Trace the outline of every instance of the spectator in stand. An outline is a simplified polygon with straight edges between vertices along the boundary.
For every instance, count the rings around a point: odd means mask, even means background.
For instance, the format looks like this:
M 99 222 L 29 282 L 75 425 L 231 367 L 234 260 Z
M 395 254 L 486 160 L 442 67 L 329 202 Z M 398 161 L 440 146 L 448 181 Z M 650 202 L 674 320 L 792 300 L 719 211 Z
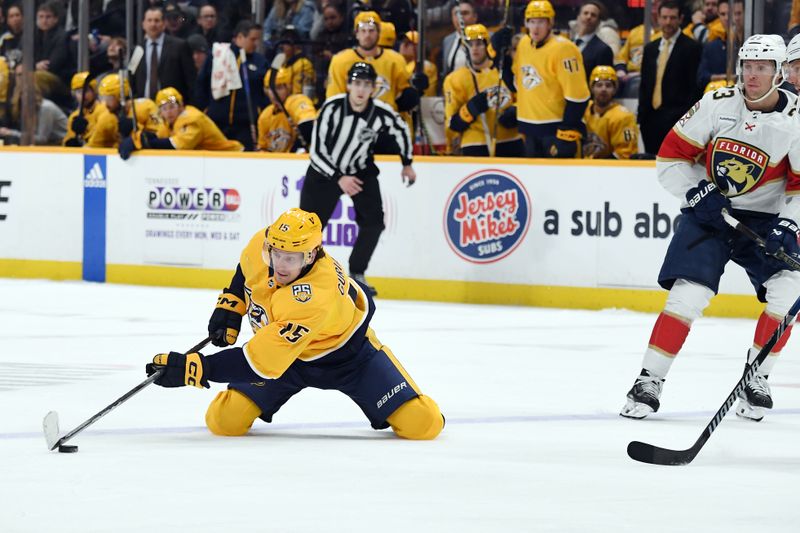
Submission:
M 262 81 L 269 66 L 265 57 L 256 50 L 262 36 L 262 31 L 260 26 L 244 19 L 236 27 L 230 49 L 236 59 L 239 74 L 243 88 L 230 91 L 226 96 L 214 99 L 212 93 L 212 73 L 214 61 L 213 56 L 208 57 L 198 77 L 197 84 L 197 102 L 201 109 L 205 109 L 209 117 L 227 138 L 237 140 L 248 151 L 254 151 L 257 142 L 253 137 L 257 118 L 268 103 L 262 88 Z M 241 50 L 244 50 L 245 62 L 241 60 Z
M 112 37 L 109 41 L 105 56 L 107 61 L 105 68 L 97 69 L 101 71 L 95 78 L 97 88 L 105 76 L 112 73 L 118 73 L 122 67 L 122 63 L 125 58 L 127 51 L 127 44 L 125 39 L 121 37 Z
M 68 116 L 67 132 L 62 142 L 63 146 L 80 147 L 87 143 L 93 133 L 100 116 L 109 112 L 104 104 L 97 100 L 96 92 L 97 84 L 95 79 L 86 82 L 90 75 L 88 71 L 75 73 L 71 81 L 71 89 L 74 97 L 79 107 Z M 79 105 L 83 102 L 82 111 Z
M 201 71 L 208 55 L 208 45 L 206 40 L 201 34 L 193 34 L 188 37 L 187 42 L 192 52 L 192 56 L 195 67 L 199 72 Z
M 409 31 L 404 34 L 399 47 L 399 52 L 406 61 L 406 70 L 410 78 L 414 76 L 416 66 L 419 34 L 415 31 Z M 428 87 L 424 91 L 422 96 L 436 96 L 436 91 L 438 76 L 438 70 L 435 64 L 426 59 L 423 67 L 425 76 L 428 78 Z
M 167 2 L 164 7 L 165 23 L 165 32 L 170 36 L 185 40 L 190 35 L 196 32 L 197 28 L 193 19 L 174 2 Z
M 456 10 L 460 11 L 461 17 L 464 23 L 464 27 L 478 23 L 478 19 L 473 0 L 462 0 L 459 2 L 453 2 L 451 9 L 451 20 L 454 31 L 443 38 L 442 45 L 442 52 L 440 73 L 443 79 L 451 72 L 463 66 L 467 66 L 468 50 L 461 38 L 459 19 Z
M 352 38 L 349 28 L 345 23 L 346 18 L 343 5 L 340 0 L 331 0 L 322 7 L 322 26 L 318 34 L 311 34 L 313 55 L 312 55 L 317 83 L 315 94 L 320 95 L 325 94 L 325 87 L 328 69 L 333 55 L 348 47 Z
M 184 105 L 182 95 L 171 86 L 160 91 L 155 98 L 162 121 L 157 137 L 144 134 L 137 143 L 136 136 L 124 138 L 120 143 L 119 148 L 120 157 L 124 160 L 128 159 L 133 151 L 145 147 L 150 149 L 171 150 L 203 150 L 226 151 L 241 151 L 244 147 L 237 141 L 227 139 L 210 118 L 193 106 Z
M 73 71 L 66 35 L 63 29 L 59 28 L 59 21 L 62 16 L 61 5 L 58 1 L 52 0 L 40 5 L 36 14 L 36 28 L 34 40 L 34 63 L 37 70 L 52 72 L 67 85 Z
M 617 56 L 616 55 L 614 65 L 619 79 L 621 83 L 625 82 L 629 77 L 640 72 L 642 60 L 642 55 L 645 43 L 644 38 L 644 24 L 641 24 L 631 29 L 625 43 Z M 658 9 L 661 0 L 653 0 L 652 4 L 651 15 L 652 28 L 649 43 L 660 37 Z
M 274 84 L 275 92 L 270 87 L 270 79 L 274 71 L 268 71 L 263 80 L 264 90 L 272 103 L 260 115 L 258 121 L 258 147 L 260 151 L 279 152 L 294 152 L 299 150 L 308 151 L 312 137 L 313 128 L 316 112 L 312 101 L 304 94 L 291 94 L 292 78 L 291 70 L 281 67 L 277 72 Z
M 161 87 L 173 87 L 181 93 L 187 95 L 185 100 L 190 101 L 196 78 L 196 71 L 189 46 L 185 41 L 170 36 L 165 34 L 165 23 L 163 10 L 158 7 L 148 7 L 144 13 L 142 24 L 145 35 L 144 44 L 144 58 L 140 62 L 134 74 L 133 81 L 136 96 L 153 98 Z
M 291 87 L 290 94 L 304 94 L 313 101 L 317 100 L 315 92 L 316 88 L 316 74 L 313 65 L 303 52 L 303 48 L 300 43 L 299 35 L 295 29 L 288 25 L 276 43 L 277 51 L 285 54 L 285 60 L 282 66 L 289 70 L 291 78 Z
M 613 100 L 618 87 L 618 80 L 614 68 L 610 66 L 597 66 L 592 71 L 589 79 L 592 98 L 583 117 L 587 127 L 587 137 L 583 147 L 583 157 L 593 159 L 628 159 L 638 151 L 638 139 L 636 117 L 623 106 Z
M 6 11 L 6 20 L 7 30 L 0 37 L 0 55 L 7 56 L 9 51 L 14 50 L 21 50 L 22 44 L 23 20 L 23 15 L 21 6 L 16 4 L 11 4 Z
M 206 41 L 209 50 L 215 42 L 230 42 L 230 36 L 224 34 L 219 24 L 219 19 L 217 9 L 212 5 L 207 3 L 201 6 L 199 10 L 198 21 L 198 32 Z
M 721 19 L 718 12 L 719 0 L 698 0 L 702 7 L 696 8 L 692 15 L 692 22 L 685 27 L 683 32 L 686 36 L 694 39 L 701 44 L 719 39 L 724 40 L 727 32 L 725 24 Z
M 275 0 L 273 6 L 264 22 L 264 39 L 266 43 L 275 40 L 284 30 L 288 26 L 293 26 L 300 36 L 302 40 L 308 39 L 313 22 L 316 9 L 313 0 Z
M 372 0 L 369 4 L 369 9 L 376 11 L 384 21 L 391 21 L 395 27 L 396 34 L 403 34 L 411 29 L 411 22 L 416 16 L 411 4 L 409 0 Z
M 381 25 L 378 45 L 383 48 L 393 49 L 397 39 L 397 35 L 395 26 L 392 22 L 383 21 Z
M 36 131 L 34 135 L 34 145 L 60 145 L 61 141 L 66 133 L 67 123 L 67 117 L 61 109 L 53 102 L 43 97 L 37 86 L 35 90 L 36 112 Z M 16 82 L 12 96 L 11 115 L 12 124 L 19 125 L 21 121 L 21 83 Z M 0 137 L 4 138 L 8 144 L 19 144 L 22 134 L 19 128 L 0 127 Z M 15 75 L 18 81 L 22 74 L 23 67 L 20 63 L 15 69 Z
M 712 40 L 703 45 L 701 59 L 697 74 L 697 81 L 698 87 L 704 87 L 713 81 L 727 80 L 727 58 L 728 42 L 726 38 Z M 733 0 L 733 10 L 735 30 L 734 41 L 734 49 L 738 50 L 743 42 L 744 0 Z M 730 2 L 726 0 L 722 0 L 718 6 L 719 21 L 727 28 Z M 735 77 L 735 66 L 730 74 Z
M 596 66 L 602 65 L 613 66 L 613 53 L 610 47 L 598 37 L 597 33 L 600 22 L 605 16 L 605 6 L 598 0 L 585 0 L 580 8 L 576 26 L 576 36 L 574 42 L 581 52 L 587 77 L 593 71 Z
M 701 45 L 679 31 L 681 19 L 679 4 L 668 0 L 663 0 L 659 7 L 659 25 L 662 31 L 661 37 L 645 46 L 643 55 L 639 98 L 638 117 L 646 153 L 657 154 L 663 140 L 675 124 L 702 95 L 696 84 L 696 77 L 702 50 Z

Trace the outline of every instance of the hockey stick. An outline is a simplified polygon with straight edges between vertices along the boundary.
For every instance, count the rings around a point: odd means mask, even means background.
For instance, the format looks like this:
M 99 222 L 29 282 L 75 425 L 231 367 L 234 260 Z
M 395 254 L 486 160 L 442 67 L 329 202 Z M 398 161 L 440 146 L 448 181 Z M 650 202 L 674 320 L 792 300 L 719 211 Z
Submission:
M 58 413 L 55 411 L 48 412 L 43 421 L 43 429 L 48 449 L 51 451 L 64 444 L 73 437 L 98 420 L 123 403 L 159 378 L 166 369 L 162 368 L 146 378 L 146 379 L 102 410 L 59 439 Z M 186 353 L 187 354 L 199 351 L 209 343 L 211 339 L 207 337 L 195 346 L 189 349 Z
M 258 139 L 253 111 L 249 82 L 249 75 L 247 71 L 248 70 L 246 62 L 246 53 L 243 48 L 240 48 L 240 57 L 244 80 L 244 89 L 251 135 L 253 143 L 253 149 L 255 150 L 258 145 Z
M 502 86 L 503 81 L 502 76 L 506 53 L 505 55 L 506 49 L 502 49 L 495 52 L 500 55 L 498 69 L 498 82 L 495 93 L 495 120 L 493 126 L 493 131 L 491 141 L 492 143 L 489 155 L 494 156 L 496 153 L 497 137 L 497 130 L 499 119 L 500 106 Z M 504 16 L 502 28 L 508 27 L 510 0 L 505 0 L 504 12 Z
M 640 462 L 659 465 L 685 465 L 690 463 L 700 451 L 737 399 L 739 393 L 743 392 L 748 383 L 753 379 L 761 365 L 782 336 L 800 310 L 800 298 L 799 296 L 777 327 L 772 335 L 759 352 L 753 362 L 748 365 L 744 374 L 693 445 L 685 450 L 672 450 L 637 441 L 630 442 L 627 448 L 627 452 L 630 458 Z M 753 241 L 762 249 L 765 245 L 764 239 L 730 215 L 727 211 L 723 209 L 722 213 L 727 223 Z M 800 263 L 780 250 L 775 256 L 794 270 L 800 270 Z
M 459 27 L 459 40 L 466 50 L 466 56 L 468 65 L 477 96 L 481 91 L 477 79 L 471 57 L 470 48 L 466 40 L 465 27 L 465 23 L 460 8 L 461 4 L 459 0 L 456 0 L 456 14 Z M 492 147 L 492 143 L 485 113 L 481 113 L 480 116 L 484 133 L 485 140 L 487 144 L 487 150 L 490 150 L 490 156 L 494 156 L 491 152 Z M 488 56 L 488 43 L 486 43 L 487 47 L 487 58 Z

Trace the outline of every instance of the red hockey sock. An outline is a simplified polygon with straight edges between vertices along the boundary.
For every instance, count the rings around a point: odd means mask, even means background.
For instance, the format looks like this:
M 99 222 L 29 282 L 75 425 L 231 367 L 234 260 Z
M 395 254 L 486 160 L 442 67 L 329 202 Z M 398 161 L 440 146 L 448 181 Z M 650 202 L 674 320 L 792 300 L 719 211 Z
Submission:
M 654 349 L 661 353 L 670 357 L 675 357 L 680 350 L 690 330 L 690 324 L 673 315 L 662 312 L 659 316 L 654 326 L 649 342 L 649 347 Z
M 756 328 L 754 338 L 754 347 L 760 350 L 766 344 L 777 328 L 781 321 L 763 312 L 759 318 Z M 776 354 L 780 352 L 786 344 L 791 334 L 792 325 L 789 325 L 779 340 L 773 348 L 770 353 Z

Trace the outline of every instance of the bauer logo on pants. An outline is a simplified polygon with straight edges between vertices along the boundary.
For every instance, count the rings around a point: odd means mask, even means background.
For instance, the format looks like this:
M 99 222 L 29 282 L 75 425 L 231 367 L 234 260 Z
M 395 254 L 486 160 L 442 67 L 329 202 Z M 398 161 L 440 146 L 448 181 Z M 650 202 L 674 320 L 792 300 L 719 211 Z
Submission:
M 449 245 L 454 252 L 467 261 L 475 263 L 489 263 L 497 261 L 509 255 L 523 240 L 528 230 L 530 221 L 530 201 L 527 191 L 518 179 L 505 171 L 491 169 L 480 171 L 469 176 L 456 186 L 448 199 L 444 220 L 444 230 Z

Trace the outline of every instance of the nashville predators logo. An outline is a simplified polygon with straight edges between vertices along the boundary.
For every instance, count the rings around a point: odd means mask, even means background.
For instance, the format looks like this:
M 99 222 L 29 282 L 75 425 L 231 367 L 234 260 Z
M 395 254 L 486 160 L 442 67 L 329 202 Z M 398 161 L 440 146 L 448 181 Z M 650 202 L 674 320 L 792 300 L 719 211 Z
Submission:
M 273 152 L 283 152 L 288 151 L 289 143 L 291 139 L 290 133 L 282 128 L 278 128 L 268 133 L 268 151 Z
M 588 132 L 583 148 L 583 158 L 592 158 L 599 155 L 608 150 L 608 148 L 604 141 L 594 132 Z
M 530 65 L 524 65 L 521 67 L 522 77 L 522 86 L 526 89 L 532 89 L 541 84 L 543 80 L 534 66 Z
M 310 284 L 298 284 L 292 286 L 292 294 L 295 300 L 301 303 L 305 303 L 311 300 L 312 296 L 311 288 Z
M 373 98 L 379 98 L 390 90 L 391 86 L 388 80 L 382 76 L 378 75 L 375 82 L 375 88 L 373 92 Z
M 254 332 L 269 324 L 269 318 L 264 308 L 253 301 L 252 295 L 252 291 L 249 287 L 245 286 L 246 300 L 248 304 L 247 309 L 247 317 Z
M 488 105 L 490 109 L 503 109 L 511 103 L 511 93 L 506 87 L 493 85 L 486 89 Z
M 744 194 L 753 189 L 764 175 L 769 162 L 769 156 L 762 150 L 741 141 L 724 138 L 719 138 L 715 141 L 712 153 L 712 159 L 713 179 L 720 189 L 726 191 L 726 196 L 731 197 Z

